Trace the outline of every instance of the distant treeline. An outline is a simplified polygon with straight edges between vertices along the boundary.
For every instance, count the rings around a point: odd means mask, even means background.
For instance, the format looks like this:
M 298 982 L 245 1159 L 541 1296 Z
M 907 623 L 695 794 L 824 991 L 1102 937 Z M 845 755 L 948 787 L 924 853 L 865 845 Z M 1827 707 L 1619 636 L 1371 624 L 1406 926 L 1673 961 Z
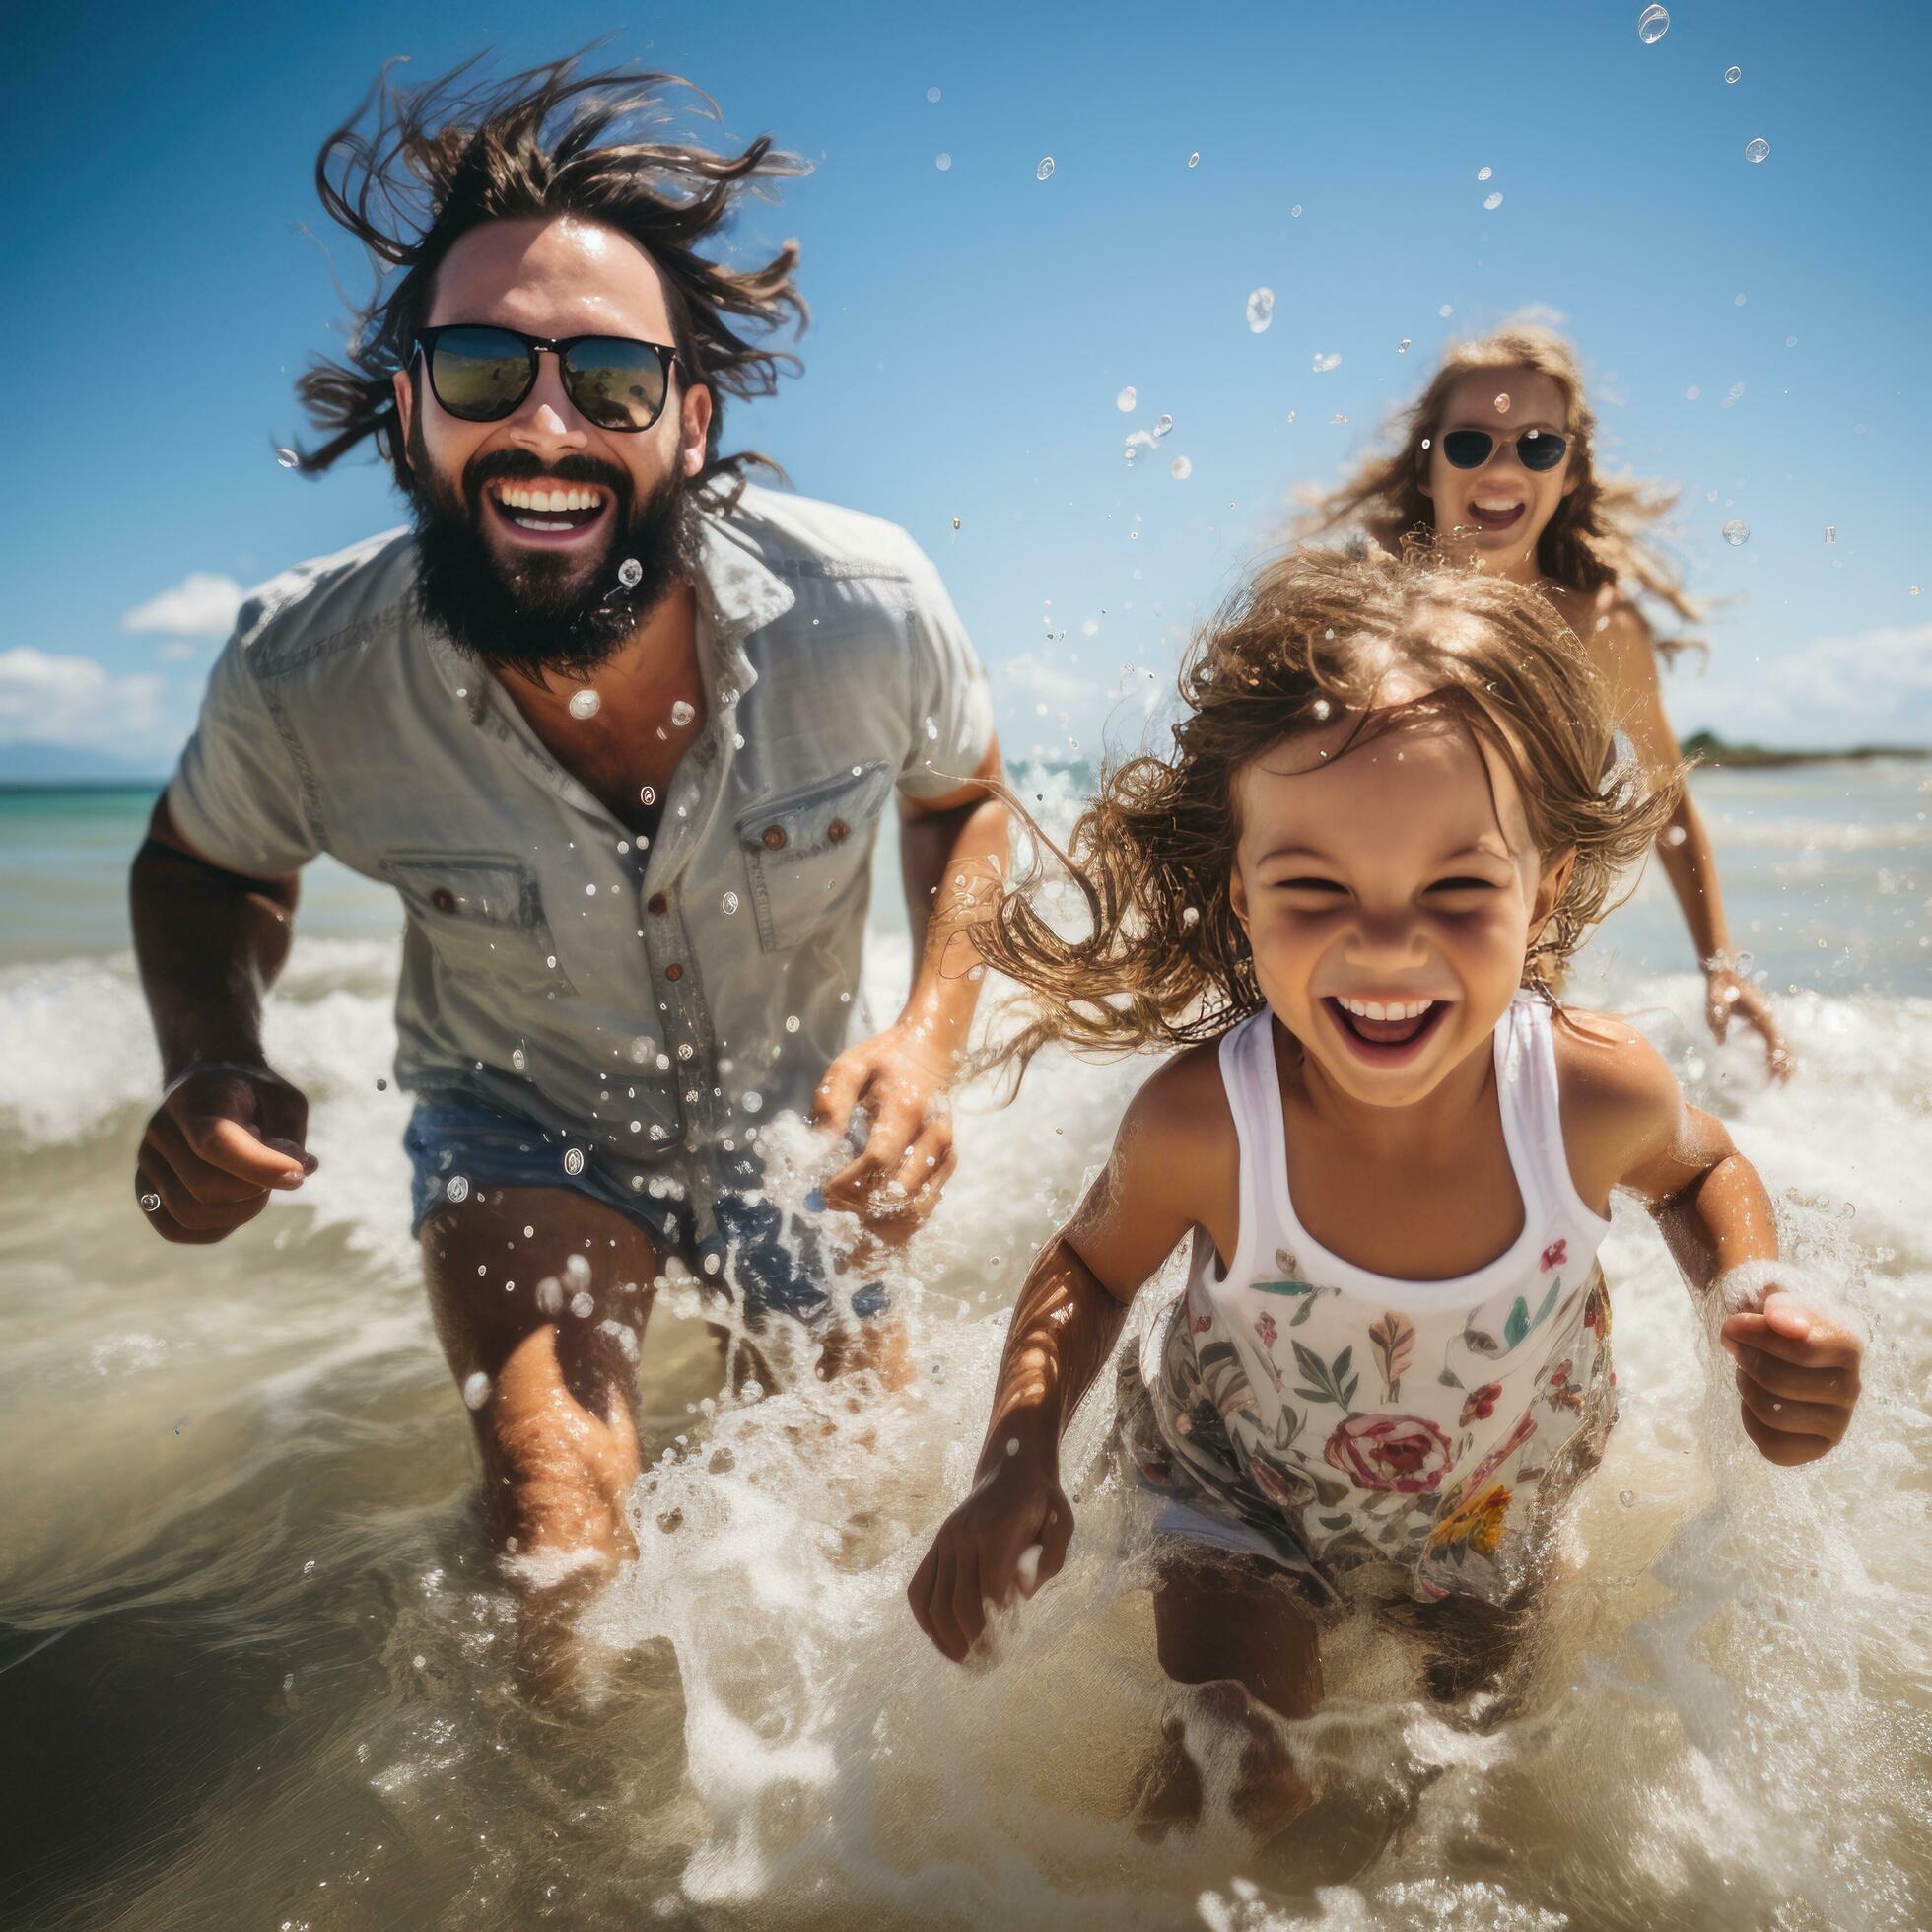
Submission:
M 1683 753 L 1708 767 L 1769 767 L 1889 759 L 1923 760 L 1932 757 L 1932 746 L 1867 744 L 1828 750 L 1775 748 L 1754 743 L 1730 743 L 1709 730 L 1698 730 L 1682 740 Z

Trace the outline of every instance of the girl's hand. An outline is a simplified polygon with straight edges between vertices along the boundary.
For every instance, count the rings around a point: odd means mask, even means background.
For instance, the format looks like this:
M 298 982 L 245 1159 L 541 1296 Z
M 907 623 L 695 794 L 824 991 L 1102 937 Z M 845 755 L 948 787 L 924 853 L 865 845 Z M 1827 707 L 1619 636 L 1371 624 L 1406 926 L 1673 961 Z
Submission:
M 1863 1338 L 1855 1328 L 1774 1286 L 1764 1297 L 1761 1311 L 1731 1314 L 1719 1331 L 1720 1342 L 1737 1361 L 1737 1384 L 1742 1401 L 1741 1417 L 1746 1432 L 1766 1459 L 1785 1467 L 1808 1463 L 1828 1453 L 1844 1434 L 1859 1393 Z
M 909 1585 L 908 1600 L 920 1626 L 942 1654 L 961 1663 L 986 1630 L 988 1604 L 1004 1605 L 1016 1591 L 1027 1597 L 1062 1567 L 1072 1531 L 1072 1513 L 1059 1484 L 1055 1459 L 996 1449 L 968 1496 L 947 1518 Z M 1028 1579 L 1021 1560 L 1034 1545 L 1042 1546 L 1037 1574 Z
M 1762 1036 L 1771 1077 L 1781 1083 L 1789 1079 L 1793 1069 L 1792 1058 L 1765 994 L 1721 957 L 1706 963 L 1706 1008 L 1708 1024 L 1719 1043 L 1724 1042 L 1731 1019 L 1737 1016 Z

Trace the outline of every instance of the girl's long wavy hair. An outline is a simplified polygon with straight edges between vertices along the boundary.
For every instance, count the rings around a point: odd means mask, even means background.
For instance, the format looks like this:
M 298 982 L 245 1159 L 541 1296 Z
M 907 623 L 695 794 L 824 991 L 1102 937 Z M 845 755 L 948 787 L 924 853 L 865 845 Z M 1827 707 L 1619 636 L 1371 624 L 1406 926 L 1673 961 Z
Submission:
M 1564 967 L 1589 929 L 1609 910 L 1619 876 L 1640 861 L 1671 815 L 1683 771 L 1647 774 L 1615 734 L 1600 682 L 1556 609 L 1537 591 L 1452 564 L 1413 543 L 1400 559 L 1302 548 L 1265 566 L 1193 640 L 1179 677 L 1185 714 L 1173 729 L 1173 755 L 1142 754 L 1106 769 L 1062 851 L 1007 787 L 1000 794 L 1031 830 L 1036 855 L 966 930 L 980 958 L 1024 989 L 1023 1024 L 977 1056 L 976 1073 L 1015 1064 L 1014 1086 L 1034 1054 L 1049 1042 L 1099 1055 L 1210 1041 L 1265 1003 L 1229 890 L 1239 837 L 1237 775 L 1287 737 L 1344 717 L 1356 721 L 1343 751 L 1420 716 L 1454 719 L 1501 757 L 1520 790 L 1533 843 L 1546 862 L 1571 851 L 1575 861 L 1553 912 L 1524 962 L 1523 982 L 1552 1001 Z M 1062 862 L 1085 903 L 1089 931 L 1064 937 L 1040 908 L 1048 852 Z M 1427 695 L 1385 705 L 1393 679 Z
M 1450 389 L 1464 375 L 1525 368 L 1552 378 L 1564 397 L 1570 446 L 1567 459 L 1578 485 L 1563 498 L 1538 542 L 1537 563 L 1544 576 L 1575 591 L 1589 591 L 1611 583 L 1657 600 L 1687 625 L 1697 626 L 1708 613 L 1689 596 L 1650 531 L 1675 507 L 1678 491 L 1644 479 L 1599 476 L 1595 463 L 1596 419 L 1588 404 L 1579 363 L 1571 344 L 1546 327 L 1519 323 L 1447 348 L 1437 373 L 1419 397 L 1397 418 L 1398 448 L 1365 460 L 1348 479 L 1330 493 L 1311 493 L 1309 509 L 1294 524 L 1293 535 L 1309 538 L 1351 523 L 1392 553 L 1416 532 L 1433 533 L 1433 508 L 1419 486 L 1429 460 L 1421 443 L 1438 432 Z M 1706 649 L 1696 636 L 1659 637 L 1657 647 L 1667 657 L 1686 648 Z
M 768 394 L 794 355 L 755 346 L 741 330 L 769 333 L 791 318 L 802 329 L 808 312 L 793 282 L 799 252 L 791 241 L 764 266 L 732 269 L 701 253 L 747 192 L 771 198 L 768 182 L 808 171 L 763 135 L 732 155 L 663 137 L 675 100 L 716 120 L 717 104 L 675 75 L 643 71 L 575 72 L 581 54 L 519 73 L 492 88 L 461 88 L 474 59 L 413 91 L 390 86 L 387 65 L 353 116 L 324 140 L 314 171 L 318 193 L 329 214 L 362 242 L 378 266 L 377 294 L 358 308 L 346 363 L 316 357 L 297 383 L 297 395 L 325 439 L 315 449 L 292 451 L 303 474 L 318 475 L 367 438 L 387 458 L 405 495 L 411 485 L 392 394 L 392 376 L 411 361 L 416 330 L 427 320 L 439 267 L 461 237 L 487 222 L 571 215 L 629 235 L 661 274 L 687 382 L 707 384 L 714 396 L 706 462 L 696 481 L 723 496 L 719 480 L 776 464 L 756 452 L 719 453 L 724 397 Z

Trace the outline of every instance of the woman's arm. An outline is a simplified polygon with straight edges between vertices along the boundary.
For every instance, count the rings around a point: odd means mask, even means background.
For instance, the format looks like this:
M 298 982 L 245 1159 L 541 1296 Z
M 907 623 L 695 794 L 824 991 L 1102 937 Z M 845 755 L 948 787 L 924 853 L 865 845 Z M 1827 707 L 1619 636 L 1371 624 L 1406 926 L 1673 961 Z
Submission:
M 1160 1266 L 1211 1199 L 1214 1160 L 1234 1170 L 1209 1109 L 1218 1101 L 1226 1142 L 1233 1138 L 1211 1047 L 1171 1061 L 1140 1088 L 1122 1123 L 1109 1160 L 1066 1227 L 1050 1239 L 1033 1264 L 1016 1303 L 997 1377 L 991 1417 L 970 1492 L 947 1519 L 912 1579 L 907 1598 L 922 1628 L 945 1656 L 961 1661 L 985 1629 L 987 1605 L 1007 1601 L 1018 1586 L 1027 1593 L 1061 1568 L 1072 1531 L 1072 1515 L 1059 1481 L 1059 1442 L 1076 1408 L 1110 1356 L 1134 1294 Z M 1036 1576 L 1027 1578 L 1022 1558 L 1035 1544 L 1041 1551 Z
M 1678 900 L 1706 978 L 1706 1020 L 1721 1042 L 1733 1017 L 1741 1017 L 1762 1036 L 1773 1076 L 1786 1079 L 1791 1070 L 1790 1056 L 1767 999 L 1738 968 L 1709 832 L 1688 785 L 1659 843 L 1658 857 Z M 1614 716 L 1649 771 L 1674 770 L 1681 760 L 1681 748 L 1664 709 L 1654 638 L 1641 613 L 1625 602 L 1612 608 L 1605 629 L 1592 637 L 1589 648 L 1612 683 Z

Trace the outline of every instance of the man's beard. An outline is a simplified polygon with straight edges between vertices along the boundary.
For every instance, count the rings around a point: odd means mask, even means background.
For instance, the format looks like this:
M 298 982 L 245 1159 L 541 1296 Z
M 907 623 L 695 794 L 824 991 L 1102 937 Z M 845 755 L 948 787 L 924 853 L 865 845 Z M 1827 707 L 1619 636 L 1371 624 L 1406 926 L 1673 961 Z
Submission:
M 586 456 L 564 456 L 547 468 L 520 452 L 505 452 L 466 477 L 459 494 L 435 469 L 422 440 L 420 417 L 411 425 L 412 514 L 419 558 L 417 596 L 423 615 L 487 666 L 535 676 L 553 670 L 584 678 L 601 666 L 639 628 L 676 584 L 694 576 L 699 528 L 695 503 L 682 475 L 675 470 L 653 496 L 635 503 L 630 478 Z M 613 531 L 600 563 L 586 570 L 579 555 L 531 547 L 508 565 L 482 532 L 484 485 L 499 478 L 540 476 L 565 482 L 595 483 L 610 491 Z M 626 560 L 635 560 L 642 575 L 627 586 L 618 574 Z

